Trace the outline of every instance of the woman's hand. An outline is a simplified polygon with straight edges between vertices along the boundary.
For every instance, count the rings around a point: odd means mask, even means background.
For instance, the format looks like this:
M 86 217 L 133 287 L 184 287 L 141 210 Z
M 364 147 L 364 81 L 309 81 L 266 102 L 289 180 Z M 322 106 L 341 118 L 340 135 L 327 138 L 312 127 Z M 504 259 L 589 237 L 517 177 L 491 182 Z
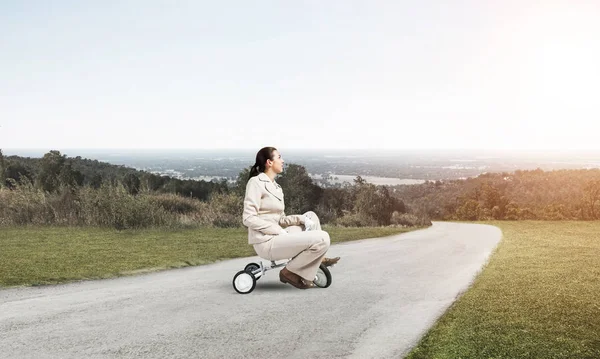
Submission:
M 304 223 L 305 231 L 313 230 L 315 225 L 315 223 L 306 216 L 304 216 Z

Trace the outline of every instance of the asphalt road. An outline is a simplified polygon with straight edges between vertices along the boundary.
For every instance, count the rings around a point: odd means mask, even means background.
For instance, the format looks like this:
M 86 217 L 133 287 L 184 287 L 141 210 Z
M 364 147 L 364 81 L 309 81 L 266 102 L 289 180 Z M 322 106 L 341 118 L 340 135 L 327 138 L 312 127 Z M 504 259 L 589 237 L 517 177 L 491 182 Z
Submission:
M 210 265 L 173 270 L 137 276 L 43 287 L 0 290 L 0 358 L 328 358 L 337 357 L 360 358 L 397 358 L 406 354 L 434 322 L 471 283 L 501 238 L 501 231 L 493 226 L 436 222 L 431 228 L 384 238 L 349 242 L 332 246 L 328 255 L 342 257 L 340 263 L 332 268 L 333 284 L 327 289 L 300 290 L 278 281 L 278 268 L 259 280 L 256 289 L 249 295 L 236 294 L 232 286 L 233 275 L 256 257 L 230 260 Z

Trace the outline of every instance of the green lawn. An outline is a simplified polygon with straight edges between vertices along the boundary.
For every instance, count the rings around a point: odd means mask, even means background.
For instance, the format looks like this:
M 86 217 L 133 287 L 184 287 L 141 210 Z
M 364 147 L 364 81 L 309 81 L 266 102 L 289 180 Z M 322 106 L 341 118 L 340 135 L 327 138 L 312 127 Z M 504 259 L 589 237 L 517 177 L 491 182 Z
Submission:
M 0 286 L 53 284 L 75 280 L 106 278 L 149 271 L 210 263 L 222 259 L 256 255 L 252 247 L 247 244 L 247 232 L 244 228 L 226 229 L 211 228 L 182 230 L 156 230 L 118 231 L 109 229 L 61 227 L 14 227 L 12 228 L 0 228 Z M 333 243 L 373 237 L 380 237 L 409 231 L 412 229 L 383 227 L 373 228 L 350 228 L 324 227 L 329 233 Z
M 525 222 L 494 222 L 490 223 L 502 229 L 503 239 L 484 270 L 475 281 L 473 285 L 443 316 L 407 357 L 411 359 L 424 358 L 570 358 L 600 358 L 600 222 L 550 222 L 529 221 Z

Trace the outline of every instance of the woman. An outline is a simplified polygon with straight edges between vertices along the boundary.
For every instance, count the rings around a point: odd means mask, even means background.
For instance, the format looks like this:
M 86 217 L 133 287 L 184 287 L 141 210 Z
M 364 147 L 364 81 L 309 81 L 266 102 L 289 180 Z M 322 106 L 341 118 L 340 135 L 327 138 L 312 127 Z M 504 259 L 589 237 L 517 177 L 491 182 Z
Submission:
M 280 280 L 284 283 L 288 283 L 297 288 L 304 289 L 311 288 L 318 268 L 322 262 L 328 265 L 335 264 L 340 258 L 329 259 L 323 257 L 330 246 L 330 238 L 327 232 L 321 230 L 319 219 L 314 212 L 308 212 L 303 215 L 284 215 L 284 198 L 282 189 L 275 181 L 276 175 L 282 172 L 284 161 L 275 147 L 264 147 L 256 154 L 256 163 L 252 166 L 244 200 L 243 223 L 248 229 L 248 239 L 259 256 L 273 261 L 292 258 L 280 272 Z

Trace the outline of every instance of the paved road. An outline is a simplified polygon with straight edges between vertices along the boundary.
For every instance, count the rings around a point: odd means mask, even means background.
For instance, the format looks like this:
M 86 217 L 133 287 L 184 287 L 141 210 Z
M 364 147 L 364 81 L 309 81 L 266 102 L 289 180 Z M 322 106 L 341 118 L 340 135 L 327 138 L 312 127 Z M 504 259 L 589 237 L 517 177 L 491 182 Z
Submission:
M 324 358 L 338 357 L 359 358 L 395 358 L 404 356 L 434 322 L 469 285 L 501 238 L 499 228 L 483 225 L 436 222 L 431 228 L 386 238 L 357 241 L 332 246 L 329 254 L 343 256 L 342 261 L 332 269 L 334 283 L 327 289 L 299 290 L 279 282 L 277 269 L 269 272 L 258 283 L 254 292 L 248 295 L 236 294 L 231 285 L 232 276 L 251 259 L 228 260 L 211 265 L 173 270 L 139 276 L 44 287 L 0 290 L 0 357 L 5 358 Z

